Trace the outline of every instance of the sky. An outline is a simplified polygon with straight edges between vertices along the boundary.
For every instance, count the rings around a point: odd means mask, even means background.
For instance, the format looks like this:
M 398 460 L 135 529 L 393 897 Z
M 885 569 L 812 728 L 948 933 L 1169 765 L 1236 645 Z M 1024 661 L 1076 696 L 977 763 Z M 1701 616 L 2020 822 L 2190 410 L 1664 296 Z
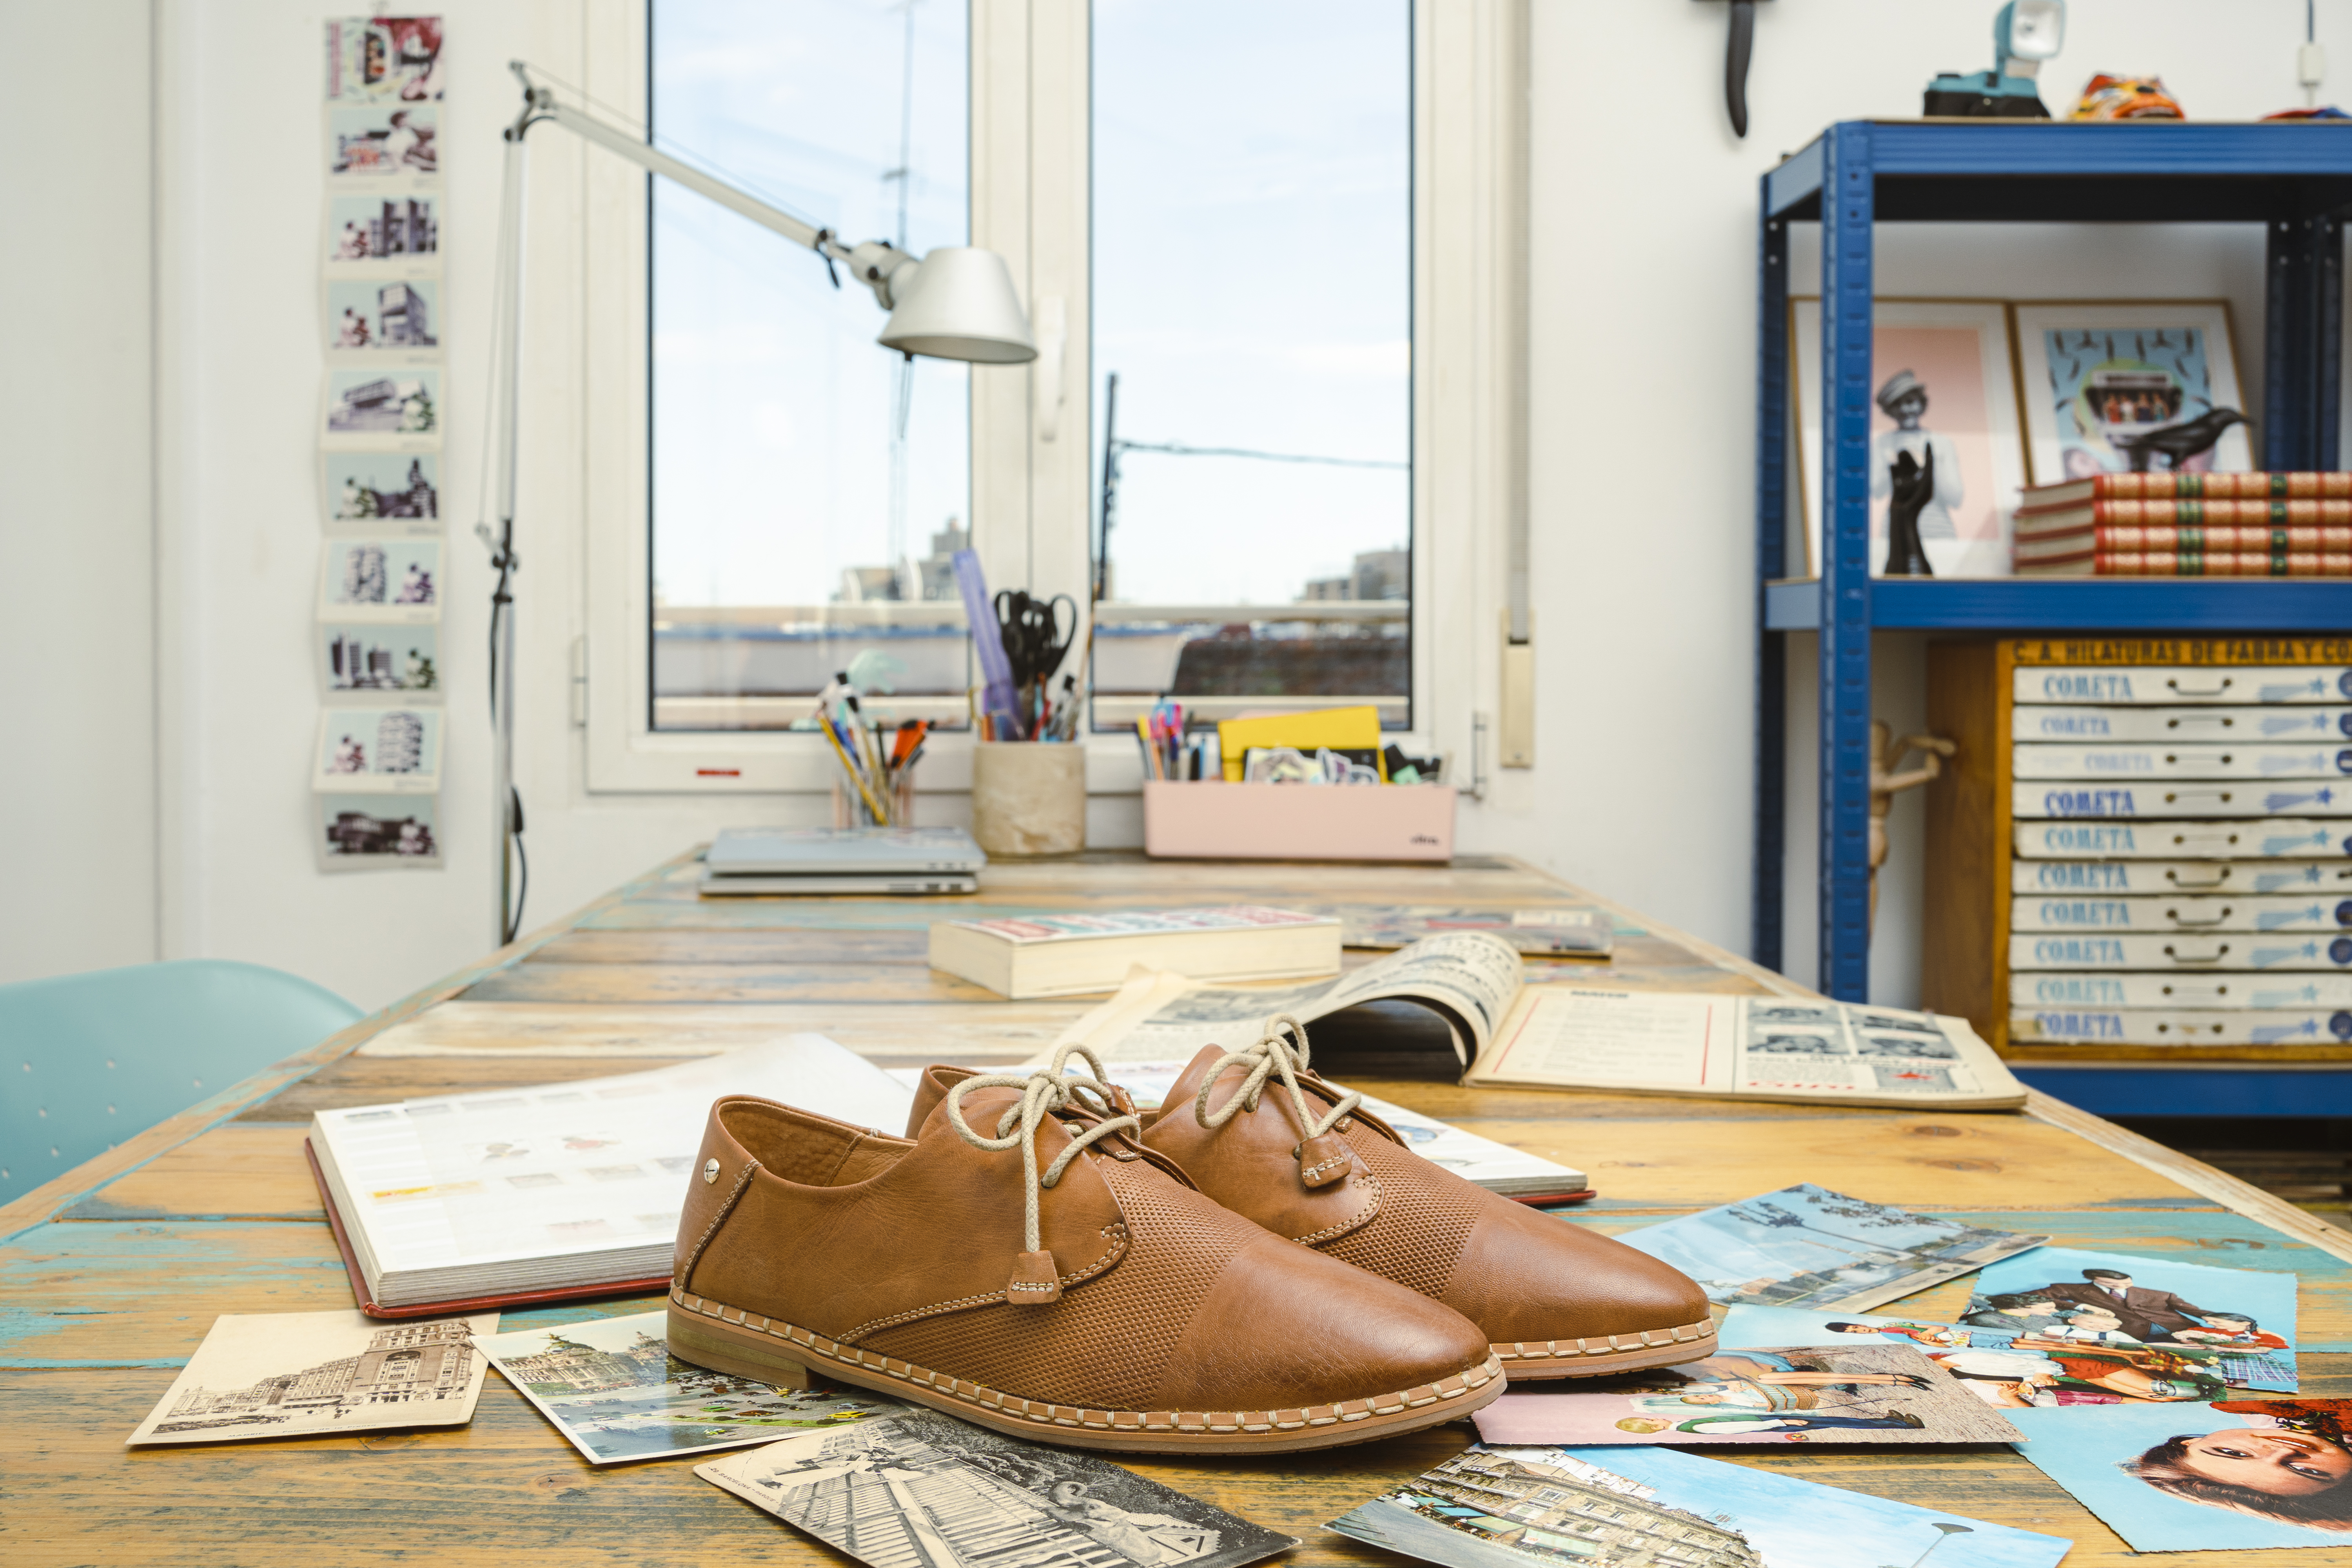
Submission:
M 1094 472 L 1101 472 L 1103 379 L 1120 374 L 1118 434 L 1128 439 L 1400 464 L 1410 458 L 1411 69 L 1409 0 L 1097 0 L 1094 14 Z M 890 552 L 896 357 L 872 344 L 884 317 L 863 289 L 833 289 L 816 258 L 698 196 L 655 181 L 655 576 L 668 604 L 814 604 L 832 598 L 845 566 L 883 563 Z M 901 132 L 908 146 L 907 244 L 916 251 L 967 240 L 967 18 L 958 0 L 654 0 L 654 122 L 658 143 L 851 240 L 898 237 Z M 1404 545 L 1410 531 L 1409 475 L 1402 469 L 1133 452 L 1125 456 L 1114 559 L 1117 597 L 1133 602 L 1288 604 L 1312 577 L 1345 574 L 1356 552 Z M 917 360 L 908 421 L 901 548 L 919 557 L 949 518 L 969 519 L 968 372 Z M 912 93 L 906 93 L 908 4 L 913 5 Z
M 1969 1524 L 1971 1533 L 1952 1536 L 1937 1546 L 1929 1568 L 2051 1568 L 2073 1543 L 2067 1541 L 1883 1500 L 1758 1468 L 1665 1448 L 1610 1447 L 1566 1450 L 1580 1458 L 1657 1489 L 1657 1500 L 1706 1517 L 1725 1512 L 1764 1556 L 1768 1568 L 1908 1568 L 1937 1538 L 1931 1522 L 1938 1520 Z

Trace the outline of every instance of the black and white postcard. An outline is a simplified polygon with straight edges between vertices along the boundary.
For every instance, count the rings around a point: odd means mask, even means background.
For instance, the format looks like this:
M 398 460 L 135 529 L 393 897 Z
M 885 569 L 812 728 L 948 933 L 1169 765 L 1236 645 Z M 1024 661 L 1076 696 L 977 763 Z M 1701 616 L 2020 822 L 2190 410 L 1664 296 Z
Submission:
M 438 868 L 442 864 L 437 819 L 437 797 L 432 795 L 366 795 L 331 794 L 312 796 L 318 812 L 317 831 L 320 869 L 331 870 L 384 868 Z
M 497 1313 L 430 1321 L 379 1321 L 352 1310 L 301 1313 L 222 1315 L 153 1411 L 126 1441 L 129 1446 L 195 1444 L 289 1435 L 311 1436 L 411 1427 L 463 1426 L 471 1420 L 488 1366 L 471 1338 L 496 1331 Z
M 445 716 L 441 708 L 403 705 L 395 707 L 330 707 L 321 715 L 313 771 L 313 791 L 322 795 L 404 795 L 438 792 Z
M 1086 1453 L 1027 1444 L 926 1409 L 795 1437 L 698 1467 L 696 1474 L 876 1568 L 894 1568 L 932 1541 L 959 1561 L 1086 1563 L 1090 1568 L 1238 1568 L 1300 1543 Z
M 318 619 L 330 623 L 427 623 L 440 620 L 442 542 L 436 538 L 369 536 L 328 539 L 323 554 L 318 600 Z

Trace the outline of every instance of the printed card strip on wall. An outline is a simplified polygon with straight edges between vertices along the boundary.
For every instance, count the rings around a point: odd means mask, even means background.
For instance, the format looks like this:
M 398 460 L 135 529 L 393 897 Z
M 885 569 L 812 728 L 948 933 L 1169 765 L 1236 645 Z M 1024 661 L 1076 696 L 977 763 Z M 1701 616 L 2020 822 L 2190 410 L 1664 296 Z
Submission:
M 441 83 L 443 22 L 439 16 L 351 17 L 325 22 L 320 319 L 324 363 L 313 487 L 324 539 L 310 649 L 325 702 L 311 757 L 314 842 L 323 869 L 439 867 L 438 797 L 446 738 L 440 632 L 444 542 L 440 502 L 446 405 L 443 252 L 445 119 Z

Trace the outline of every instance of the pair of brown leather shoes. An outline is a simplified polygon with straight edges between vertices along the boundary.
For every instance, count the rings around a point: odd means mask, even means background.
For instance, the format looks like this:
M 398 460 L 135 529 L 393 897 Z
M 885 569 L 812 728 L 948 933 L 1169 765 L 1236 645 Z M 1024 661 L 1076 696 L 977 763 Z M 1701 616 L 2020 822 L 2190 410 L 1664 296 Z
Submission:
M 750 1097 L 714 1105 L 683 1215 L 668 1317 L 671 1352 L 695 1363 L 789 1386 L 815 1374 L 895 1394 L 1021 1437 L 1126 1452 L 1278 1452 L 1372 1440 L 1467 1415 L 1518 1380 L 1592 1375 L 1700 1359 L 1715 1343 L 1704 1294 L 1683 1274 L 1643 1254 L 1493 1194 L 1411 1152 L 1390 1128 L 1307 1069 L 1304 1032 L 1286 1021 L 1248 1051 L 1202 1050 L 1157 1112 L 1139 1113 L 1086 1051 L 1096 1078 L 1054 1070 L 997 1076 L 938 1066 L 927 1071 L 904 1139 Z

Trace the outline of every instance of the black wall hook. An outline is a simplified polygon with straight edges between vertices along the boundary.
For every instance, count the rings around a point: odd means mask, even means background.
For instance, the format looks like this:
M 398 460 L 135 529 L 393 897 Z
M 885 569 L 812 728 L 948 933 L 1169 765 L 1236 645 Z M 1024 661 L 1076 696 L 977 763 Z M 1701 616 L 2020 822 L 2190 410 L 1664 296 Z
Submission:
M 1727 113 L 1736 135 L 1744 139 L 1748 130 L 1747 83 L 1751 58 L 1757 0 L 1728 0 L 1730 16 L 1725 72 L 1725 93 Z

